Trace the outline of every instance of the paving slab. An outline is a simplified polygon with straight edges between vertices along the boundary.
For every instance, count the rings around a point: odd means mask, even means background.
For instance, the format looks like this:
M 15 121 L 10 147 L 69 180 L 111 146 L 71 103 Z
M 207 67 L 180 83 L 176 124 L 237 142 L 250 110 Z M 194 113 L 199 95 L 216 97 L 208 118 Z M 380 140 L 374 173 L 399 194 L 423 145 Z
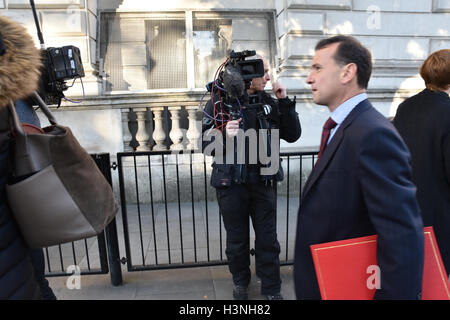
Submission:
M 205 267 L 127 272 L 123 272 L 123 285 L 115 287 L 111 284 L 110 275 L 80 275 L 79 288 L 76 288 L 74 278 L 68 277 L 48 277 L 49 283 L 58 299 L 63 300 L 232 300 L 233 283 L 227 266 L 216 266 L 212 267 Z M 282 292 L 285 300 L 295 300 L 292 272 L 292 266 L 281 266 Z M 255 275 L 252 266 L 252 278 L 249 288 L 249 300 L 263 300 L 266 298 L 260 294 L 260 281 Z

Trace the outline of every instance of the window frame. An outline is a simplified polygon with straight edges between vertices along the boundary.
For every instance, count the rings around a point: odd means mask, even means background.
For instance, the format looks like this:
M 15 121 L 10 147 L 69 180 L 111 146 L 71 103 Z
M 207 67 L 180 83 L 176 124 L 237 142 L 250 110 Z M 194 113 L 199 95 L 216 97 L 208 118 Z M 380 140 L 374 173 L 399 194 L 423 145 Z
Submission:
M 109 9 L 99 10 L 98 14 L 97 33 L 98 37 L 96 45 L 96 58 L 99 65 L 99 75 L 102 76 L 101 95 L 121 95 L 167 93 L 196 93 L 205 92 L 205 87 L 197 88 L 195 85 L 195 61 L 193 33 L 193 28 L 194 18 L 207 19 L 226 19 L 247 18 L 263 18 L 267 20 L 268 24 L 268 34 L 269 60 L 272 70 L 277 66 L 276 59 L 277 56 L 278 40 L 275 35 L 277 31 L 275 23 L 276 19 L 274 10 L 258 10 L 254 11 L 237 9 L 222 9 L 218 10 L 211 10 L 193 9 L 166 11 L 144 12 L 124 10 L 111 10 Z M 154 89 L 132 90 L 120 90 L 106 91 L 106 79 L 104 70 L 103 59 L 101 56 L 102 34 L 102 25 L 105 14 L 110 15 L 117 14 L 122 18 L 130 19 L 134 18 L 145 19 L 165 19 L 181 18 L 184 16 L 185 23 L 186 57 L 186 64 L 187 88 Z

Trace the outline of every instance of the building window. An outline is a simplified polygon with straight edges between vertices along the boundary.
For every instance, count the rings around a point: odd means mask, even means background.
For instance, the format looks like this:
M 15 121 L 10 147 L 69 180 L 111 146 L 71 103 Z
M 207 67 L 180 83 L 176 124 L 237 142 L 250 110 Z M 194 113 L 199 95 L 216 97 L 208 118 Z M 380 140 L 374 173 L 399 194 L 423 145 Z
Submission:
M 186 41 L 185 37 L 186 31 L 186 25 L 184 20 L 145 20 L 146 27 L 148 74 L 147 89 L 160 89 L 183 88 L 187 88 L 186 65 Z
M 272 13 L 228 12 L 187 12 L 135 13 L 123 13 L 103 12 L 100 16 L 100 60 L 104 92 L 142 92 L 158 90 L 190 90 L 204 88 L 207 83 L 213 80 L 216 70 L 225 60 L 228 52 L 232 49 L 236 51 L 245 50 L 256 50 L 272 61 L 274 56 L 272 52 L 275 45 Z
M 195 72 L 195 87 L 198 88 L 204 87 L 206 83 L 212 81 L 216 70 L 224 60 L 229 49 L 231 49 L 232 39 L 232 21 L 220 19 L 216 20 L 198 19 L 194 19 L 193 26 L 193 36 Z

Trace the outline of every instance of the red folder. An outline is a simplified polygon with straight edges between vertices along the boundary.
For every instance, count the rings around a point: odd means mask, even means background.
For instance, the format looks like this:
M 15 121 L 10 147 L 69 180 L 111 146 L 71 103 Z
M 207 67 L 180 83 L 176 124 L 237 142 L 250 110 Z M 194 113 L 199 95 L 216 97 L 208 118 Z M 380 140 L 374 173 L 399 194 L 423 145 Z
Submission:
M 313 245 L 311 247 L 312 254 L 322 299 L 327 300 L 369 300 L 373 299 L 377 283 L 377 269 L 376 247 L 377 235 Z M 449 281 L 445 270 L 432 227 L 425 227 L 424 231 L 425 241 L 425 255 L 422 294 L 422 300 L 450 300 Z

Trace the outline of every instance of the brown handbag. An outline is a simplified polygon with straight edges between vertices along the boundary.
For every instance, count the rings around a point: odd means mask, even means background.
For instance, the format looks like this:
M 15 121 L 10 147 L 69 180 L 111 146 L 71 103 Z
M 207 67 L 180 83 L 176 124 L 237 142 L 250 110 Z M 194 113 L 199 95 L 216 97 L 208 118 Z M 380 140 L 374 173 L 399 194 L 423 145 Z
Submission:
M 42 129 L 45 133 L 34 133 L 26 132 L 20 122 L 11 100 L 9 104 L 9 109 L 12 119 L 12 128 L 15 135 L 11 147 L 12 176 L 17 183 L 7 185 L 7 194 L 9 205 L 27 243 L 31 247 L 45 247 L 91 237 L 101 233 L 118 212 L 118 206 L 111 187 L 92 158 L 78 142 L 69 128 L 58 124 L 48 108 L 39 96 L 34 94 L 51 125 Z

